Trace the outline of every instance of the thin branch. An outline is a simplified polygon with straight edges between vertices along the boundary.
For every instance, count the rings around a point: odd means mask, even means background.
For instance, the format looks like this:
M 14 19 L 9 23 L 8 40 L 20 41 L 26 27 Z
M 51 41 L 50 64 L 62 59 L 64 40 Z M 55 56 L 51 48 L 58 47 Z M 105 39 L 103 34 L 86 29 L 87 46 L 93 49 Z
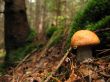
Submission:
M 93 31 L 97 33 L 101 32 L 110 31 L 110 28 L 106 28 L 104 29 L 100 29 Z
M 32 54 L 33 53 L 38 50 L 36 49 L 35 49 L 30 53 L 26 55 L 28 56 L 25 56 L 23 60 L 15 67 L 15 71 L 23 62 L 25 62 L 27 58 L 29 58 Z
M 110 49 L 106 49 L 108 50 L 105 50 L 97 54 L 98 55 L 103 54 L 109 51 L 110 51 Z
M 71 46 L 67 51 L 64 56 L 59 63 L 56 68 L 47 78 L 44 82 L 48 82 L 50 79 L 56 72 L 62 64 L 68 55 L 71 50 Z

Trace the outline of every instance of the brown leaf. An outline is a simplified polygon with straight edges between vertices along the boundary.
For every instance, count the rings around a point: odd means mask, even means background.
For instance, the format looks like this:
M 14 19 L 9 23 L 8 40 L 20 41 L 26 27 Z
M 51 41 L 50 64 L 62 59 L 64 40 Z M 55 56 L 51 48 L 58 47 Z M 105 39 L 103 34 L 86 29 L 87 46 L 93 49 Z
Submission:
M 73 72 L 75 71 L 73 69 L 72 72 L 70 75 L 69 79 L 66 81 L 64 82 L 73 82 L 77 79 L 77 75 Z
M 105 80 L 103 79 L 96 79 L 98 80 L 93 80 L 93 82 L 105 82 Z
M 91 75 L 93 72 L 91 69 L 84 65 L 83 65 L 79 68 L 79 72 L 85 76 Z

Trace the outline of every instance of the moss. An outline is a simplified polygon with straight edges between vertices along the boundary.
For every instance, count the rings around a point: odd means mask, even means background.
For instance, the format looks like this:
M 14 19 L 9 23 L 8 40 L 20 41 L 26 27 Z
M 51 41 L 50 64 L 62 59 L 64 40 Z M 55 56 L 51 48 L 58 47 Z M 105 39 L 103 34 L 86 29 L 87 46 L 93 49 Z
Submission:
M 46 36 L 50 38 L 57 29 L 58 28 L 53 25 L 52 25 L 48 27 L 47 26 L 46 35 Z
M 93 31 L 97 29 L 104 28 L 105 28 L 110 25 L 109 22 L 110 24 L 110 16 L 105 16 L 107 17 L 102 18 L 102 20 L 100 20 L 97 22 L 93 24 L 87 25 L 85 28 L 89 30 L 93 30 Z
M 96 23 L 97 22 L 106 16 L 110 15 L 110 8 L 107 6 L 110 6 L 109 0 L 90 0 L 87 4 L 84 9 L 80 10 L 75 17 L 73 21 L 73 23 L 71 28 L 73 33 L 78 30 L 81 29 L 86 29 L 85 26 Z
M 84 8 L 85 9 L 81 9 L 78 13 L 74 19 L 75 21 L 76 24 L 77 22 L 78 27 L 82 27 L 82 28 L 86 26 L 84 25 L 87 25 L 92 22 L 93 23 L 94 23 L 100 20 L 104 17 L 108 15 L 110 15 L 110 8 L 107 6 L 110 6 L 109 0 L 90 0 Z
M 61 38 L 63 35 L 64 28 L 63 27 L 59 27 L 59 29 L 54 32 L 51 38 L 52 41 L 50 46 L 52 46 L 58 43 L 61 39 Z
M 33 29 L 30 29 L 30 31 L 26 41 L 32 41 L 35 37 L 37 34 Z

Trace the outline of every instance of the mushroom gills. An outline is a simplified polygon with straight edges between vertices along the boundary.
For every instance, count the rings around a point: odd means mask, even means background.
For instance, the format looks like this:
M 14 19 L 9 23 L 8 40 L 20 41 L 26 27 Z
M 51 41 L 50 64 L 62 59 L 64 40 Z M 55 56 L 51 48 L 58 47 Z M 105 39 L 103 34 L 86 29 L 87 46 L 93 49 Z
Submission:
M 80 62 L 81 62 L 87 59 L 92 58 L 92 52 L 90 46 L 82 46 L 78 48 L 77 49 L 77 61 Z

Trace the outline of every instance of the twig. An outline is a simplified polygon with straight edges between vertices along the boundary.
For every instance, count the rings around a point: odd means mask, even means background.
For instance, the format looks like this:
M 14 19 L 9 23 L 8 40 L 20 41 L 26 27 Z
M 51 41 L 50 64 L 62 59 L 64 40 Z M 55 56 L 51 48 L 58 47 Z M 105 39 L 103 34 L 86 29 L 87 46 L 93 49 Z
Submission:
M 110 28 L 106 28 L 104 29 L 100 29 L 93 32 L 97 32 L 95 33 L 101 32 L 110 31 Z
M 92 82 L 91 74 L 89 74 L 89 82 Z
M 43 50 L 41 52 L 36 60 L 39 61 L 43 56 L 44 58 L 45 54 L 49 47 L 51 43 L 49 43 L 51 42 L 47 43 Z
M 110 51 L 110 49 L 107 49 L 97 54 L 98 55 L 105 53 L 109 51 Z
M 57 81 L 58 82 L 62 82 L 60 80 L 54 77 L 50 77 L 53 79 Z
M 27 56 L 25 56 L 23 60 L 15 67 L 15 71 L 27 58 L 29 58 L 32 54 L 33 53 L 38 49 L 34 49 L 31 53 L 27 54 Z
M 106 77 L 109 77 L 110 79 L 110 75 L 103 72 L 100 72 L 100 74 Z
M 54 37 L 58 34 L 56 30 L 54 33 L 47 43 L 44 47 L 40 54 L 39 55 L 37 59 L 38 62 L 41 58 L 46 56 L 46 54 L 45 56 L 46 52 L 50 46 L 53 42 L 54 41 L 53 38 Z
M 110 47 L 109 49 L 105 49 L 97 50 L 95 51 L 101 51 L 110 50 Z
M 47 78 L 44 82 L 48 82 L 53 75 L 55 74 L 58 69 L 62 64 L 68 55 L 71 50 L 71 46 L 67 51 L 64 56 L 59 63 L 56 68 Z

